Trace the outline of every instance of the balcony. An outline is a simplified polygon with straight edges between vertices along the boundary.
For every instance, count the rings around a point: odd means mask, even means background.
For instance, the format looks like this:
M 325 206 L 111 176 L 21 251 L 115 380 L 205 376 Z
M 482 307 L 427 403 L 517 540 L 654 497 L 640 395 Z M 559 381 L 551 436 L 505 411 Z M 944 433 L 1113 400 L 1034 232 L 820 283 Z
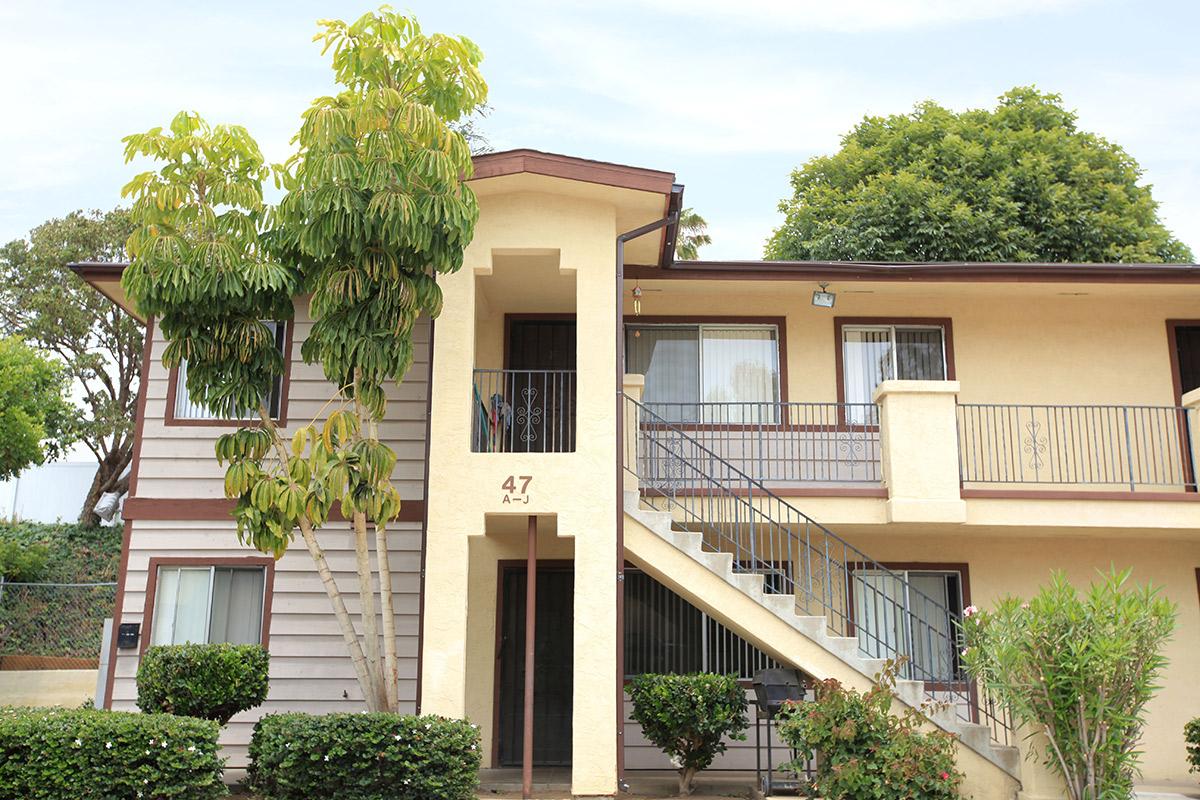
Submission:
M 475 369 L 473 383 L 471 452 L 516 453 L 555 453 L 574 452 L 576 439 L 576 372 L 572 370 L 521 370 Z
M 1196 480 L 1192 463 L 1190 410 L 1183 406 L 959 404 L 957 410 L 960 474 L 964 489 L 1050 487 L 1083 491 L 1171 492 L 1196 491 Z

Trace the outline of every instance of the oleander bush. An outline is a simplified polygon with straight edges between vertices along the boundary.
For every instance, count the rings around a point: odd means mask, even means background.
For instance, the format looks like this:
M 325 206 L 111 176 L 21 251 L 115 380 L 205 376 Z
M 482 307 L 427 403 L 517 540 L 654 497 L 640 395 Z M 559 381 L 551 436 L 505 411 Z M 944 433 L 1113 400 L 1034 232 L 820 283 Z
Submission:
M 1162 650 L 1175 629 L 1176 606 L 1155 587 L 1133 584 L 1130 570 L 1116 571 L 1101 572 L 1086 593 L 1078 590 L 1059 572 L 1027 602 L 1015 597 L 1002 598 L 989 610 L 965 609 L 961 630 L 964 664 L 986 693 L 1008 708 L 1019 725 L 1043 733 L 1045 744 L 1039 748 L 1042 763 L 1063 777 L 1070 800 L 1132 797 L 1141 753 L 1138 744 L 1145 721 L 1145 707 L 1157 689 L 1167 662 Z
M 632 719 L 640 724 L 647 739 L 665 752 L 679 766 L 679 794 L 692 794 L 695 774 L 710 766 L 715 757 L 726 750 L 725 738 L 744 740 L 748 722 L 745 690 L 738 682 L 737 676 L 698 673 L 682 675 L 645 674 L 635 677 L 628 688 L 633 707 Z
M 0 797 L 29 800 L 129 800 L 156 798 L 176 800 L 206 800 L 223 797 L 228 793 L 222 781 L 223 760 L 218 755 L 218 725 L 210 721 L 186 717 L 84 709 L 0 708 Z
M 314 798 L 336 798 L 340 800 L 474 800 L 480 764 L 479 735 L 476 727 L 464 721 L 434 716 L 412 716 L 387 713 L 332 714 L 320 715 L 292 713 L 264 716 L 255 726 L 249 749 L 248 779 L 251 790 L 266 800 L 310 800 Z
M 951 800 L 960 797 L 961 774 L 955 767 L 956 738 L 941 730 L 922 731 L 926 716 L 914 708 L 898 714 L 892 713 L 899 662 L 891 662 L 871 689 L 861 693 L 844 687 L 836 679 L 817 682 L 814 701 L 787 703 L 779 713 L 779 736 L 800 755 L 791 766 L 798 772 L 807 766 L 811 753 L 815 758 L 815 772 L 811 788 L 813 795 L 830 800 Z
M 269 655 L 261 645 L 220 644 L 190 644 L 149 647 L 143 656 L 137 673 L 138 707 L 146 712 L 161 712 L 213 720 L 224 726 L 238 712 L 256 707 L 267 699 Z
M 1200 718 L 1194 718 L 1185 725 L 1184 733 L 1187 753 L 1187 758 L 1190 765 L 1189 772 L 1200 772 Z

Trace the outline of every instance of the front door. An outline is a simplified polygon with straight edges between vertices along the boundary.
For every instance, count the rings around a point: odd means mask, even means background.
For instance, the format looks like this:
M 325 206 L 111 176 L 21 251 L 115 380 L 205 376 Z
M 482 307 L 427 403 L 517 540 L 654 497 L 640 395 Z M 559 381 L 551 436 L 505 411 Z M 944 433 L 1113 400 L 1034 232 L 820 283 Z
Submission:
M 538 766 L 558 766 L 571 764 L 572 731 L 573 571 L 570 566 L 544 566 L 537 569 L 537 596 L 535 620 L 534 764 Z M 523 753 L 526 567 L 513 565 L 502 569 L 499 657 L 498 766 L 520 766 Z
M 520 452 L 573 452 L 575 448 L 575 403 L 576 325 L 574 318 L 523 318 L 508 320 L 506 361 L 510 382 L 508 401 L 513 408 L 511 449 Z

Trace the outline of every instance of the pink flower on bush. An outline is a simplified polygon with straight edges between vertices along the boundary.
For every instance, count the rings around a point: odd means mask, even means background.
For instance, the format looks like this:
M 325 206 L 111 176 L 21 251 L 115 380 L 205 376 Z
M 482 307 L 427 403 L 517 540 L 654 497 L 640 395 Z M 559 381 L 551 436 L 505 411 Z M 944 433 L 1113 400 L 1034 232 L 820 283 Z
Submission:
M 975 605 L 970 605 L 963 609 L 963 614 L 964 618 L 969 618 L 980 611 Z
M 948 772 L 943 771 L 940 776 L 942 780 L 948 780 L 950 776 Z

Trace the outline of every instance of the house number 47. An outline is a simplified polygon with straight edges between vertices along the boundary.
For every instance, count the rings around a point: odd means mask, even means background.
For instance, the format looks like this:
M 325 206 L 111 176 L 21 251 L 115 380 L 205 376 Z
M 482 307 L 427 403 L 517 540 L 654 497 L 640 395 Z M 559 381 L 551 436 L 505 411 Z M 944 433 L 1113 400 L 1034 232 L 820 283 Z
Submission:
M 532 476 L 514 476 L 510 475 L 502 484 L 502 488 L 505 493 L 502 500 L 502 504 L 510 504 L 515 503 L 528 504 L 529 500 L 528 488 L 533 478 Z

